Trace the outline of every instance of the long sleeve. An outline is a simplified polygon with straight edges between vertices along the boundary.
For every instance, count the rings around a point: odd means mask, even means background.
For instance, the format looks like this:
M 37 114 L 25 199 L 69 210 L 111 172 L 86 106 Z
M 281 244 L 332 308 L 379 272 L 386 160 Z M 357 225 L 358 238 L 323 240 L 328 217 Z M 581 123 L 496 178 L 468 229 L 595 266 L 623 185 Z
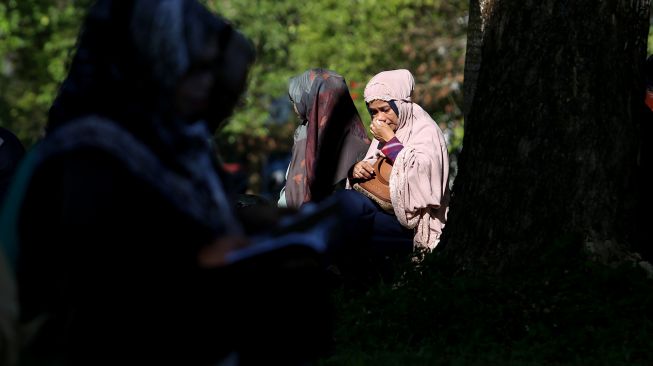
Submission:
M 384 144 L 381 150 L 386 157 L 387 157 L 393 164 L 398 154 L 402 151 L 403 147 L 404 148 L 403 144 L 402 144 L 395 135 L 391 140 Z

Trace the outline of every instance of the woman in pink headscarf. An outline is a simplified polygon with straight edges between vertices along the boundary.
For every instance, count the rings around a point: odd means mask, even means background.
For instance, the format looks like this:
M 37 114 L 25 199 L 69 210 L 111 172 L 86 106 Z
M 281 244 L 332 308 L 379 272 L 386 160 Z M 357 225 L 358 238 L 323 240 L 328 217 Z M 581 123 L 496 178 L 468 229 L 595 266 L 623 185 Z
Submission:
M 372 119 L 370 129 L 375 138 L 369 148 L 365 158 L 353 166 L 350 173 L 350 181 L 370 180 L 375 173 L 372 165 L 381 157 L 387 157 L 393 166 L 390 176 L 390 190 L 393 212 L 387 212 L 367 197 L 353 190 L 346 191 L 343 195 L 350 214 L 356 217 L 358 231 L 368 230 L 372 248 L 384 251 L 404 251 L 419 248 L 433 249 L 437 245 L 445 223 L 449 197 L 448 177 L 449 171 L 448 153 L 445 140 L 441 130 L 429 114 L 411 100 L 411 95 L 414 89 L 414 78 L 408 70 L 383 71 L 373 77 L 365 88 L 364 95 Z

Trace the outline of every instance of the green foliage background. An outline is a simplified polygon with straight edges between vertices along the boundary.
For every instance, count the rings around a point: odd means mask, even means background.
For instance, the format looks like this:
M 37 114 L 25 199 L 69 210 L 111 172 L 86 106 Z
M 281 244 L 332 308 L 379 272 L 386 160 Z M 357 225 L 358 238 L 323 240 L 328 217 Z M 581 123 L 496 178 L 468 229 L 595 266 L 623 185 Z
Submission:
M 377 72 L 385 69 L 408 68 L 416 77 L 416 101 L 432 114 L 449 136 L 450 153 L 460 151 L 463 136 L 462 89 L 468 1 L 416 0 L 332 0 L 310 1 L 286 0 L 204 0 L 207 6 L 229 19 L 254 42 L 258 53 L 257 61 L 253 69 L 244 105 L 233 117 L 225 129 L 218 134 L 220 145 L 227 160 L 244 164 L 249 174 L 251 190 L 257 191 L 260 167 L 271 153 L 290 149 L 295 122 L 292 113 L 285 115 L 285 120 L 272 123 L 270 109 L 274 101 L 281 105 L 286 101 L 287 79 L 311 67 L 325 67 L 341 73 L 349 82 L 351 91 L 363 120 L 369 123 L 362 96 L 365 83 Z M 65 74 L 84 13 L 93 0 L 0 0 L 0 125 L 14 131 L 28 147 L 42 136 L 48 109 Z M 649 53 L 653 52 L 653 36 L 649 34 Z
M 290 77 L 312 67 L 324 67 L 338 72 L 346 78 L 360 114 L 367 125 L 369 119 L 362 96 L 365 83 L 377 72 L 388 69 L 407 68 L 415 75 L 417 84 L 415 99 L 431 113 L 448 135 L 452 152 L 459 150 L 462 141 L 463 125 L 461 109 L 463 72 L 467 17 L 467 1 L 415 0 L 325 0 L 310 2 L 291 0 L 204 0 L 207 6 L 228 19 L 254 42 L 257 52 L 257 61 L 252 70 L 245 102 L 218 136 L 221 148 L 227 160 L 243 164 L 249 173 L 251 190 L 256 192 L 259 186 L 258 172 L 270 153 L 290 150 L 295 122 L 293 113 L 284 113 L 272 123 L 270 107 L 287 104 L 287 82 Z M 48 109 L 66 72 L 84 14 L 92 0 L 0 0 L 0 125 L 13 130 L 28 147 L 42 136 Z
M 463 135 L 462 106 L 462 88 L 467 16 L 467 1 L 418 0 L 365 0 L 349 1 L 327 0 L 311 2 L 263 0 L 255 1 L 223 0 L 208 0 L 207 5 L 229 19 L 254 42 L 259 57 L 252 71 L 245 107 L 235 114 L 221 135 L 221 146 L 240 155 L 247 154 L 247 162 L 256 167 L 250 170 L 250 186 L 257 187 L 257 167 L 275 150 L 289 151 L 295 123 L 292 112 L 286 124 L 270 123 L 269 106 L 276 97 L 287 101 L 287 83 L 289 78 L 311 67 L 324 67 L 342 74 L 349 82 L 350 90 L 362 118 L 367 125 L 369 119 L 362 96 L 366 82 L 377 72 L 388 69 L 405 68 L 411 70 L 416 78 L 416 101 L 427 109 L 448 133 L 452 152 L 460 149 Z
M 75 44 L 76 36 L 86 8 L 91 0 L 78 1 L 10 0 L 1 0 L 0 5 L 0 125 L 10 129 L 28 146 L 40 138 L 46 119 L 46 112 L 52 102 L 59 84 L 66 74 L 66 66 Z

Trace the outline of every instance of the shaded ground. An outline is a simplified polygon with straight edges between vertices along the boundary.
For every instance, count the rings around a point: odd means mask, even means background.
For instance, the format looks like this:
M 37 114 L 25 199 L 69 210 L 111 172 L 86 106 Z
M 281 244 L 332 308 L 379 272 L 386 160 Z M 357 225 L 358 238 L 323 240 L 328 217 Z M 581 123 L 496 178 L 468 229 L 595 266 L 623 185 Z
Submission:
M 436 258 L 427 258 L 422 269 L 409 269 L 401 276 L 386 283 L 376 283 L 364 289 L 341 286 L 334 293 L 338 314 L 335 353 L 329 358 L 321 361 L 319 365 L 497 365 L 653 365 L 653 280 L 648 280 L 641 269 L 629 267 L 611 268 L 584 260 L 574 260 L 575 256 L 559 255 L 554 266 L 543 267 L 510 276 L 489 278 L 447 277 L 436 268 L 443 268 Z

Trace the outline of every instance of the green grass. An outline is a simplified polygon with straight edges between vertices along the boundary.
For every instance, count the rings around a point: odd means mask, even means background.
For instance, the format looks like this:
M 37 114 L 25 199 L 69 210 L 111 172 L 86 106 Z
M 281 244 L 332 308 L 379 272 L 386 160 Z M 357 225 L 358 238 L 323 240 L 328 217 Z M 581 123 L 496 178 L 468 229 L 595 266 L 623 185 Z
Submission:
M 510 276 L 494 277 L 448 276 L 438 271 L 437 259 L 429 260 L 420 268 L 400 264 L 404 274 L 385 283 L 380 282 L 363 289 L 354 290 L 344 286 L 336 289 L 334 296 L 337 309 L 336 348 L 332 356 L 320 361 L 320 365 L 604 365 L 653 365 L 653 281 L 647 279 L 641 270 L 629 267 L 615 269 L 590 262 L 563 258 L 554 266 L 536 268 Z

